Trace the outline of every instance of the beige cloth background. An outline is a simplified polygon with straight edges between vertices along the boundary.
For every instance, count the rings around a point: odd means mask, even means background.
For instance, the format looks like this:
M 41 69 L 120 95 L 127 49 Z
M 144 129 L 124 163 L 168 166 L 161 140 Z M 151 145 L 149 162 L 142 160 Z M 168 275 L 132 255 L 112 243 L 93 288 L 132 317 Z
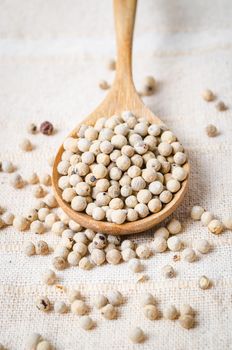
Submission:
M 0 231 L 0 340 L 8 349 L 17 350 L 25 349 L 25 340 L 29 333 L 37 330 L 50 340 L 58 350 L 154 349 L 164 350 L 215 349 L 232 349 L 231 322 L 232 318 L 231 307 L 232 272 L 231 263 L 231 233 L 227 232 L 219 237 L 210 234 L 198 223 L 193 223 L 188 216 L 189 208 L 195 204 L 200 204 L 220 217 L 231 212 L 232 198 L 231 184 L 232 136 L 231 108 L 232 94 L 231 84 L 232 74 L 232 6 L 230 0 L 197 0 L 193 2 L 185 0 L 139 0 L 136 22 L 134 50 L 134 72 L 136 87 L 140 88 L 143 76 L 154 75 L 159 82 L 157 92 L 153 97 L 144 98 L 145 102 L 181 139 L 189 153 L 192 167 L 189 193 L 184 203 L 175 215 L 182 220 L 185 228 L 181 237 L 189 244 L 197 237 L 206 237 L 213 245 L 213 251 L 191 265 L 181 261 L 176 263 L 177 278 L 165 282 L 160 275 L 160 268 L 165 264 L 172 262 L 172 253 L 158 254 L 146 262 L 146 270 L 151 279 L 146 283 L 137 285 L 126 264 L 115 266 L 106 265 L 85 273 L 74 267 L 58 273 L 60 283 L 66 286 L 79 286 L 88 300 L 97 293 L 117 288 L 128 298 L 128 302 L 120 309 L 120 317 L 114 321 L 104 321 L 96 310 L 90 313 L 97 322 L 96 329 L 87 333 L 78 326 L 78 318 L 70 313 L 66 315 L 44 314 L 35 309 L 35 297 L 46 294 L 53 300 L 66 298 L 54 287 L 47 288 L 41 284 L 40 277 L 43 270 L 50 266 L 51 256 L 26 258 L 22 252 L 23 242 L 38 239 L 29 233 L 18 233 L 11 227 Z M 24 177 L 33 170 L 41 174 L 49 169 L 47 158 L 53 154 L 67 133 L 103 99 L 105 93 L 98 88 L 98 81 L 102 79 L 113 80 L 113 73 L 106 69 L 105 62 L 115 54 L 113 21 L 111 0 L 79 0 L 15 1 L 0 1 L 0 159 L 11 159 Z M 179 305 L 188 301 L 197 311 L 197 326 L 189 331 L 180 328 L 177 322 L 159 320 L 152 322 L 144 319 L 138 301 L 139 296 L 148 289 L 156 296 L 161 310 L 169 303 Z M 9 184 L 9 175 L 0 172 L 0 204 L 17 214 L 23 214 L 33 201 L 31 187 L 15 191 Z M 50 138 L 40 135 L 30 137 L 37 148 L 31 153 L 22 153 L 17 146 L 25 135 L 27 122 L 40 122 L 47 119 L 53 121 L 58 132 Z M 201 92 L 206 87 L 210 88 L 231 107 L 224 113 L 215 110 L 215 103 L 206 104 L 201 97 Z M 137 325 L 142 327 L 149 339 L 139 346 L 131 345 L 127 337 L 128 330 Z M 210 290 L 202 291 L 197 288 L 197 280 L 202 273 L 211 278 L 214 285 Z M 214 123 L 220 131 L 220 136 L 211 140 L 205 136 L 204 127 L 209 123 Z M 50 232 L 43 235 L 52 246 L 58 240 Z M 149 240 L 153 235 L 149 233 L 134 238 L 136 242 Z

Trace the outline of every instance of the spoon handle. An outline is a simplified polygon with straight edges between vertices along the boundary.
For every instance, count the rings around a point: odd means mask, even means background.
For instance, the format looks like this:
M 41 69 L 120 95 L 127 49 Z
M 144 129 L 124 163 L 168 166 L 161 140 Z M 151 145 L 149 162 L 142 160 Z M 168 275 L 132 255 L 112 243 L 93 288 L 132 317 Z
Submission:
M 133 86 L 132 69 L 132 46 L 134 26 L 136 12 L 137 0 L 114 0 L 114 11 L 115 23 L 116 37 L 117 51 L 116 74 L 116 82 L 124 85 L 125 82 L 131 82 Z

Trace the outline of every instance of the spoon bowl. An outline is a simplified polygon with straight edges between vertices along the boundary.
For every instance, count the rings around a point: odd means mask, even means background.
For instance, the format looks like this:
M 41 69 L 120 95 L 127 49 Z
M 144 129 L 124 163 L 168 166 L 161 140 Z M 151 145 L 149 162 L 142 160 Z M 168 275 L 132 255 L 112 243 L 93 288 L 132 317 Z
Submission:
M 114 0 L 114 6 L 115 20 L 117 39 L 117 63 L 115 80 L 108 94 L 101 104 L 72 131 L 69 135 L 75 137 L 78 130 L 81 124 L 93 126 L 99 118 L 115 115 L 120 115 L 122 111 L 129 110 L 137 117 L 142 117 L 147 119 L 152 124 L 163 125 L 165 124 L 145 106 L 135 89 L 132 77 L 131 62 L 132 43 L 134 23 L 136 10 L 136 0 Z M 90 216 L 86 214 L 74 211 L 69 204 L 64 201 L 62 197 L 62 192 L 58 185 L 60 175 L 57 170 L 57 166 L 61 159 L 64 149 L 62 145 L 59 149 L 54 162 L 52 177 L 52 183 L 55 197 L 59 205 L 71 219 L 79 223 L 84 227 L 89 228 L 95 231 L 115 235 L 125 235 L 142 232 L 151 228 L 173 213 L 181 203 L 187 190 L 188 180 L 188 176 L 183 182 L 180 190 L 174 195 L 172 200 L 159 212 L 146 217 L 137 221 L 124 223 L 120 225 L 109 222 L 95 220 Z M 189 175 L 189 164 L 187 163 L 183 166 Z

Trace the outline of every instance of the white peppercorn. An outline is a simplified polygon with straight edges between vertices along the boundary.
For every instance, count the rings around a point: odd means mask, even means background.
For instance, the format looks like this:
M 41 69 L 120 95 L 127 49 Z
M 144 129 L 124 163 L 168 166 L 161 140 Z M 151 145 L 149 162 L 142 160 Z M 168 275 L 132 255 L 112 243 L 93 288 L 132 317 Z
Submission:
M 117 210 L 113 210 L 111 214 L 111 218 L 112 222 L 116 223 L 117 224 L 123 224 L 121 223 L 125 222 L 127 214 L 126 210 L 123 210 L 119 209 Z
M 145 337 L 145 335 L 142 329 L 138 327 L 136 327 L 132 329 L 129 334 L 129 339 L 134 343 L 140 343 L 144 341 Z
M 69 223 L 69 228 L 74 231 L 76 232 L 80 232 L 82 230 L 82 226 L 78 223 L 73 220 L 70 220 Z
M 76 191 L 72 188 L 68 187 L 68 188 L 63 189 L 62 196 L 63 200 L 69 203 L 71 202 L 76 195 Z
M 216 219 L 213 219 L 208 225 L 208 227 L 209 231 L 213 233 L 214 234 L 221 234 L 224 228 L 222 223 L 220 223 L 222 222 Z
M 58 181 L 58 184 L 59 188 L 63 190 L 70 187 L 70 177 L 68 176 L 61 176 Z
M 94 264 L 98 266 L 103 264 L 104 263 L 106 258 L 105 253 L 103 250 L 99 249 L 96 249 L 96 248 L 92 250 L 91 254 L 91 258 Z
M 23 139 L 19 145 L 22 150 L 27 152 L 32 150 L 33 148 L 33 147 L 30 140 L 28 139 Z
M 173 278 L 175 276 L 175 272 L 172 266 L 170 265 L 165 265 L 162 269 L 161 271 L 163 276 L 166 278 Z
M 27 242 L 24 246 L 24 251 L 25 255 L 30 256 L 35 255 L 35 245 L 31 242 Z
M 94 231 L 90 229 L 87 229 L 84 231 L 85 235 L 89 241 L 93 241 L 93 240 L 95 236 L 96 235 Z
M 213 219 L 213 215 L 208 211 L 204 211 L 206 212 L 202 212 L 204 213 L 202 214 L 200 219 L 203 226 L 208 226 L 208 225 Z
M 183 259 L 188 262 L 192 262 L 196 260 L 196 255 L 195 251 L 191 248 L 185 248 L 182 253 Z
M 173 193 L 175 193 L 179 191 L 180 187 L 181 187 L 180 182 L 175 179 L 170 179 L 167 183 L 166 185 L 167 189 L 168 190 Z
M 187 157 L 185 153 L 181 152 L 176 152 L 173 158 L 174 158 L 174 162 L 179 165 L 183 165 L 187 160 Z
M 76 300 L 73 301 L 71 305 L 71 309 L 72 313 L 79 315 L 83 315 L 87 313 L 89 310 L 88 306 L 87 305 L 84 301 L 76 299 Z
M 44 222 L 47 216 L 50 212 L 51 211 L 47 208 L 40 208 L 38 211 L 38 218 L 39 220 Z
M 48 244 L 44 241 L 41 240 L 37 242 L 35 246 L 37 256 L 38 255 L 47 255 L 49 252 L 49 248 Z
M 51 228 L 56 221 L 57 221 L 57 217 L 55 213 L 51 213 L 47 215 L 45 219 L 45 226 L 49 228 Z
M 38 297 L 36 301 L 36 306 L 38 310 L 46 312 L 50 310 L 51 306 L 49 299 L 45 296 L 43 297 Z
M 157 307 L 154 305 L 145 305 L 143 309 L 144 316 L 147 318 L 151 320 L 154 320 L 158 318 L 159 314 Z
M 94 324 L 94 323 L 91 317 L 87 316 L 82 316 L 80 319 L 80 324 L 81 328 L 83 328 L 85 330 L 89 330 L 93 328 Z
M 65 302 L 61 301 L 55 301 L 54 305 L 54 309 L 55 313 L 62 314 L 66 313 L 68 311 L 68 307 Z
M 38 217 L 38 211 L 35 209 L 30 209 L 26 212 L 25 216 L 26 220 L 29 220 L 27 221 L 31 222 L 35 221 Z
M 140 260 L 136 258 L 132 258 L 134 259 L 130 259 L 128 263 L 129 268 L 132 272 L 137 273 L 142 271 L 143 269 L 143 267 Z
M 40 183 L 46 186 L 51 186 L 51 176 L 48 174 L 43 174 L 40 178 Z
M 212 124 L 208 124 L 210 125 L 207 125 L 205 129 L 206 133 L 209 137 L 214 137 L 218 135 L 218 130 L 216 126 Z
M 179 324 L 180 322 L 181 327 L 188 329 L 193 328 L 194 322 L 194 317 L 190 315 L 181 315 L 179 319 Z
M 210 249 L 210 245 L 208 241 L 205 239 L 199 239 L 194 242 L 194 248 L 200 252 L 200 253 L 204 254 L 208 253 Z
M 162 237 L 155 237 L 152 244 L 153 248 L 155 252 L 160 253 L 164 252 L 167 248 L 167 241 Z
M 169 320 L 173 320 L 177 319 L 178 315 L 178 312 L 175 306 L 173 305 L 168 305 L 170 306 L 166 306 L 163 312 L 163 314 L 164 318 Z
M 56 247 L 54 251 L 54 256 L 61 257 L 65 259 L 67 259 L 67 257 L 69 253 L 69 249 L 68 249 L 64 246 L 59 243 Z
M 21 175 L 19 174 L 14 174 L 13 176 L 12 174 L 11 181 L 11 185 L 16 189 L 22 189 L 20 188 L 24 187 L 24 181 Z
M 4 212 L 1 218 L 3 221 L 5 225 L 11 225 L 13 224 L 14 216 L 13 214 L 9 212 L 5 212 L 5 214 Z
M 130 186 L 131 184 L 131 179 L 128 175 L 124 174 L 119 181 L 119 184 L 121 187 L 126 186 Z
M 72 199 L 71 204 L 71 206 L 74 210 L 79 212 L 85 210 L 85 209 L 87 205 L 86 198 L 81 196 L 76 196 Z
M 34 187 L 33 192 L 34 197 L 39 198 L 41 198 L 45 196 L 46 192 L 42 186 L 40 185 L 38 185 Z
M 103 295 L 97 295 L 94 299 L 93 303 L 94 305 L 97 309 L 101 309 L 103 307 L 108 303 L 108 299 Z
M 27 229 L 28 225 L 28 221 L 24 217 L 20 216 L 15 216 L 14 220 L 13 221 L 13 227 L 18 230 L 21 231 L 23 231 Z
M 78 253 L 82 256 L 84 256 L 87 252 L 87 246 L 82 242 L 78 242 L 74 244 L 73 249 L 74 251 Z
M 26 343 L 25 346 L 26 344 L 26 349 L 29 350 L 36 350 L 37 345 L 42 341 L 42 336 L 38 333 L 31 333 L 27 339 Z M 1 346 L 0 348 L 1 350 L 5 350 L 3 349 L 5 348 L 1 349 Z
M 168 223 L 167 228 L 170 234 L 174 234 L 172 235 L 176 234 L 180 233 L 180 232 L 182 228 L 180 221 L 174 218 Z
M 79 262 L 79 267 L 83 270 L 89 270 L 93 268 L 93 264 L 91 260 L 90 261 L 89 257 L 86 257 L 86 256 L 82 258 L 81 259 Z
M 57 270 L 61 270 L 65 269 L 66 265 L 66 263 L 65 259 L 59 256 L 57 256 L 53 258 L 52 263 L 55 269 L 56 268 Z
M 49 269 L 48 269 L 46 270 L 45 270 L 42 276 L 42 282 L 48 285 L 53 285 L 56 281 L 57 278 L 55 272 L 53 270 Z
M 192 219 L 195 220 L 200 220 L 203 213 L 204 213 L 204 209 L 202 207 L 198 206 L 194 206 L 193 208 L 192 206 L 191 212 L 190 214 Z
M 127 221 L 132 222 L 138 220 L 138 214 L 136 210 L 130 208 L 128 209 L 127 210 Z
M 43 234 L 45 230 L 44 224 L 38 220 L 34 220 L 36 221 L 31 222 L 30 227 L 31 232 L 37 234 Z
M 107 293 L 107 298 L 109 302 L 109 304 L 110 304 L 114 306 L 118 306 L 122 304 L 123 302 L 123 298 L 122 294 L 118 291 L 117 291 L 112 290 Z
M 105 247 L 107 243 L 107 240 L 105 235 L 100 233 L 97 233 L 94 238 L 93 241 L 93 245 L 94 243 L 95 248 L 97 248 L 101 249 Z
M 96 204 L 92 202 L 92 203 L 87 204 L 87 206 L 85 210 L 88 215 L 92 216 L 93 209 L 96 208 Z
M 143 159 L 140 155 L 136 154 L 133 156 L 132 156 L 131 160 L 132 164 L 138 167 L 142 167 L 143 163 Z
M 194 316 L 195 313 L 192 307 L 188 304 L 181 304 L 180 309 L 180 314 L 183 315 L 189 315 Z
M 154 238 L 159 237 L 161 237 L 167 240 L 169 237 L 169 231 L 164 227 L 160 227 L 162 228 L 157 229 L 154 234 Z
M 73 251 L 69 253 L 67 257 L 67 259 L 68 263 L 72 266 L 78 266 L 79 263 L 81 259 L 81 254 L 75 251 Z
M 136 249 L 136 253 L 138 257 L 142 259 L 146 259 L 150 257 L 151 255 L 151 250 L 149 246 L 145 244 L 143 244 L 139 245 Z
M 119 236 L 112 235 L 108 235 L 107 238 L 108 243 L 111 243 L 116 245 L 116 246 L 120 245 L 121 241 L 121 237 Z
M 225 226 L 226 229 L 232 230 L 232 216 L 226 216 L 228 217 L 224 217 L 222 221 L 224 226 Z
M 149 210 L 146 204 L 140 203 L 138 203 L 134 208 L 138 213 L 140 218 L 144 218 L 145 217 L 149 214 Z
M 12 173 L 15 169 L 11 161 L 3 160 L 1 163 L 1 167 L 3 172 L 10 173 Z
M 210 286 L 210 280 L 205 276 L 201 276 L 198 281 L 198 284 L 200 288 L 204 290 L 209 288 Z
M 119 263 L 122 257 L 120 251 L 116 249 L 110 249 L 106 254 L 106 261 L 111 264 L 115 265 Z
M 160 200 L 157 198 L 153 198 L 155 199 L 151 199 L 148 203 L 148 207 L 150 211 L 150 212 L 155 213 L 159 212 L 162 208 L 162 204 Z
M 129 248 L 134 249 L 135 247 L 134 241 L 133 243 L 131 240 L 127 239 L 125 240 L 123 240 L 120 247 L 122 251 L 123 250 Z
M 106 319 L 111 320 L 116 318 L 117 316 L 117 312 L 116 308 L 112 305 L 110 304 L 108 304 L 106 305 L 100 309 L 101 315 Z
M 170 202 L 172 200 L 173 196 L 171 192 L 167 190 L 165 190 L 160 194 L 159 198 L 162 203 L 166 204 Z
M 158 150 L 161 155 L 166 157 L 170 155 L 171 155 L 172 151 L 172 147 L 169 143 L 165 142 L 161 142 L 158 146 Z
M 92 212 L 92 216 L 94 219 L 100 221 L 98 220 L 103 220 L 105 217 L 105 212 L 102 208 L 98 207 L 94 208 Z
M 135 251 L 130 248 L 127 248 L 125 249 L 121 252 L 122 258 L 124 261 L 130 261 L 128 260 L 132 259 L 136 257 L 136 255 Z
M 147 292 L 143 294 L 140 300 L 140 304 L 143 306 L 150 305 L 155 305 L 155 301 L 154 297 L 151 293 Z
M 57 202 L 54 196 L 54 195 L 49 193 L 49 194 L 46 195 L 43 200 L 44 200 L 44 202 L 48 207 L 53 208 L 57 207 Z
M 186 170 L 184 168 L 177 166 L 175 167 L 173 167 L 172 172 L 172 177 L 177 180 L 180 181 L 181 181 L 185 180 L 188 174 Z
M 178 237 L 174 236 L 169 238 L 168 237 L 167 244 L 168 248 L 172 251 L 176 252 L 181 250 L 182 246 L 182 242 L 181 241 Z
M 149 185 L 149 190 L 152 194 L 157 195 L 158 195 L 163 191 L 164 187 L 162 183 L 158 181 L 153 181 L 155 182 L 151 182 Z
M 78 300 L 82 299 L 80 291 L 76 289 L 68 289 L 67 294 L 68 299 L 70 303 L 71 303 L 76 300 L 78 299 Z

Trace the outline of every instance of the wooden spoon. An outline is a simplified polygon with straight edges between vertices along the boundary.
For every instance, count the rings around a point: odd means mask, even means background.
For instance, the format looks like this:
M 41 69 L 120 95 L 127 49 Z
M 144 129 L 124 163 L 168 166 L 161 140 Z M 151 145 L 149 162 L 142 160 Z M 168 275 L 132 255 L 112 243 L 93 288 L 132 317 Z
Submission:
M 132 76 L 131 60 L 133 31 L 136 11 L 137 0 L 114 0 L 114 8 L 117 44 L 117 52 L 116 75 L 115 80 L 107 96 L 94 112 L 84 119 L 81 124 L 94 125 L 97 120 L 102 117 L 110 116 L 119 114 L 123 111 L 128 110 L 132 111 L 135 116 L 144 117 L 151 123 L 163 125 L 162 121 L 156 116 L 144 105 L 135 89 Z M 64 150 L 62 145 L 56 156 L 53 168 L 52 181 L 55 196 L 59 205 L 67 214 L 70 218 L 79 223 L 84 227 L 92 229 L 97 232 L 101 232 L 116 235 L 123 235 L 141 232 L 149 229 L 163 220 L 167 217 L 179 206 L 183 199 L 187 189 L 188 178 L 182 182 L 182 187 L 174 196 L 171 202 L 166 205 L 160 212 L 150 215 L 143 219 L 133 222 L 128 222 L 120 225 L 111 223 L 104 221 L 97 221 L 86 214 L 74 211 L 69 204 L 62 199 L 62 192 L 58 186 L 58 180 L 60 176 L 57 171 L 57 166 Z M 80 125 L 80 124 L 68 135 L 75 137 Z M 187 162 L 184 167 L 189 173 L 189 166 Z

